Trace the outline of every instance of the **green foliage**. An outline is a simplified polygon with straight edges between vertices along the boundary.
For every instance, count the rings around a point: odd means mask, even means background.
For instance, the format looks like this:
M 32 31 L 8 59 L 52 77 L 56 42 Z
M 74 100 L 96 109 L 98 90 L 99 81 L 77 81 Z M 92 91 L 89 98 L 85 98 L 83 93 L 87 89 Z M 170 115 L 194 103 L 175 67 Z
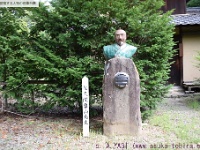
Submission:
M 96 98 L 101 98 L 102 86 L 104 63 L 105 60 L 102 52 L 103 46 L 114 42 L 113 34 L 116 29 L 123 28 L 128 34 L 128 43 L 138 47 L 137 53 L 133 58 L 139 72 L 141 80 L 141 103 L 143 118 L 148 117 L 152 109 L 156 108 L 156 104 L 161 100 L 167 89 L 166 82 L 168 78 L 170 65 L 169 59 L 172 58 L 174 51 L 172 50 L 173 44 L 173 31 L 174 27 L 170 22 L 170 13 L 162 14 L 160 8 L 163 4 L 163 0 L 148 0 L 144 1 L 134 0 L 130 1 L 126 0 L 120 0 L 116 1 L 112 0 L 54 0 L 51 7 L 42 5 L 38 8 L 29 9 L 28 18 L 28 25 L 24 28 L 22 23 L 15 25 L 24 35 L 11 38 L 18 46 L 18 51 L 13 51 L 13 44 L 9 46 L 4 36 L 1 36 L 2 40 L 0 42 L 6 46 L 0 51 L 5 52 L 6 57 L 2 56 L 4 60 L 1 66 L 2 69 L 6 70 L 6 77 L 3 78 L 8 84 L 5 91 L 9 95 L 19 99 L 31 105 L 27 100 L 34 96 L 35 99 L 42 97 L 46 99 L 48 103 L 48 108 L 58 105 L 63 106 L 68 106 L 73 109 L 77 101 L 81 106 L 81 79 L 85 74 L 89 79 L 90 85 L 91 105 Z M 37 84 L 27 84 L 29 79 L 34 80 L 41 80 L 56 81 L 56 84 L 39 85 Z M 14 33 L 18 34 L 17 29 Z
M 197 61 L 196 65 L 195 65 L 198 70 L 200 70 L 200 52 L 198 52 L 195 58 L 196 62 Z M 197 78 L 196 81 L 198 84 L 200 82 L 200 78 Z
M 190 0 L 187 4 L 188 7 L 200 7 L 200 0 Z
M 173 134 L 175 134 L 177 138 L 183 141 L 183 142 L 194 143 L 198 143 L 199 139 L 198 138 L 199 133 L 198 126 L 199 118 L 194 115 L 196 117 L 189 117 L 187 115 L 190 115 L 185 112 L 182 113 L 174 111 L 169 111 L 167 112 L 154 115 L 149 118 L 149 122 L 151 125 L 158 126 L 164 130 L 166 136 Z M 187 119 L 186 118 L 185 120 L 186 116 L 188 117 Z M 191 130 L 192 129 L 194 130 Z
M 12 90 L 14 89 L 21 85 L 21 84 L 27 80 L 27 75 L 23 66 L 21 58 L 22 58 L 21 54 L 20 54 L 22 49 L 23 50 L 27 44 L 28 32 L 27 24 L 23 21 L 22 17 L 25 13 L 24 9 L 18 8 L 1 8 L 0 11 L 0 24 L 1 28 L 0 35 L 0 63 L 1 61 L 0 70 L 0 81 L 8 82 L 7 83 L 7 85 L 3 87 L 3 89 L 5 97 L 9 97 L 12 95 L 20 95 L 20 93 L 24 92 L 20 90 L 16 93 Z
M 200 96 L 198 95 L 194 96 L 193 96 L 186 99 L 186 103 L 187 105 L 188 106 L 193 109 L 198 110 L 200 110 Z

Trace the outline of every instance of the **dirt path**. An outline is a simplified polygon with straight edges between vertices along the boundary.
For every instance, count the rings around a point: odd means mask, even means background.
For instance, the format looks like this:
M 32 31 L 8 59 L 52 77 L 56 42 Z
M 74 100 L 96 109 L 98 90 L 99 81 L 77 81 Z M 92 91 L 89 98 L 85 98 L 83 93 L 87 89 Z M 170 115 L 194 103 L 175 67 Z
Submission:
M 14 115 L 0 115 L 0 150 L 63 150 L 96 149 L 100 150 L 105 149 L 154 149 L 200 149 L 200 134 L 199 130 L 200 116 L 200 112 L 191 108 L 186 105 L 187 97 L 180 97 L 176 95 L 174 98 L 165 98 L 156 111 L 155 111 L 153 116 L 143 124 L 143 129 L 141 135 L 138 137 L 116 136 L 118 137 L 106 137 L 102 135 L 102 118 L 100 117 L 90 119 L 90 138 L 83 138 L 81 134 L 82 130 L 82 123 L 81 118 L 71 116 L 53 117 L 37 117 L 35 116 L 27 118 L 18 117 Z

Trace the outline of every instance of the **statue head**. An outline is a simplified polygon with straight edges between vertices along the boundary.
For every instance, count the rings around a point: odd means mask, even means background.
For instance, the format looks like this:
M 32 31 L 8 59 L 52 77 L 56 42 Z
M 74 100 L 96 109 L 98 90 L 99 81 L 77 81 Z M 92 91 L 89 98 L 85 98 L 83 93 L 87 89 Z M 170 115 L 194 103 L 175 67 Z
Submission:
M 121 46 L 126 42 L 126 32 L 124 30 L 120 29 L 118 30 L 116 30 L 115 35 L 115 40 L 118 45 Z

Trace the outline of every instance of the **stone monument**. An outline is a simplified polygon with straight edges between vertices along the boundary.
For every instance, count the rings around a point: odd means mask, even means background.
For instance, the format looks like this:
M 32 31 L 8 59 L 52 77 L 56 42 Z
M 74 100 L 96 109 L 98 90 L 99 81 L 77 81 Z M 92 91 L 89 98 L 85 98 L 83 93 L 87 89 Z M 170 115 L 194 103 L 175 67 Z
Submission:
M 107 60 L 105 66 L 104 72 L 103 91 L 103 122 L 104 120 L 103 129 L 104 135 L 110 136 L 119 135 L 130 135 L 137 136 L 140 132 L 142 123 L 141 119 L 140 104 L 140 81 L 138 72 L 136 67 L 134 63 L 131 58 L 134 53 L 135 53 L 137 48 L 125 43 L 126 39 L 126 32 L 120 29 L 115 32 L 115 39 L 117 44 L 110 45 L 104 47 L 104 54 Z

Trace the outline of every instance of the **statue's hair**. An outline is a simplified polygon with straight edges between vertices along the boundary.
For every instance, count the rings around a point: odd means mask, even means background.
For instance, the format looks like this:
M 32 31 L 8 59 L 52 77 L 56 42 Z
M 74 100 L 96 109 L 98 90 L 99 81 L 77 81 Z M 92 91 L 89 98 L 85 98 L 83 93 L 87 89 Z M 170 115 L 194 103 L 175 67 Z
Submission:
M 122 29 L 118 29 L 115 31 L 115 35 L 117 31 L 122 30 L 126 35 L 126 31 Z

